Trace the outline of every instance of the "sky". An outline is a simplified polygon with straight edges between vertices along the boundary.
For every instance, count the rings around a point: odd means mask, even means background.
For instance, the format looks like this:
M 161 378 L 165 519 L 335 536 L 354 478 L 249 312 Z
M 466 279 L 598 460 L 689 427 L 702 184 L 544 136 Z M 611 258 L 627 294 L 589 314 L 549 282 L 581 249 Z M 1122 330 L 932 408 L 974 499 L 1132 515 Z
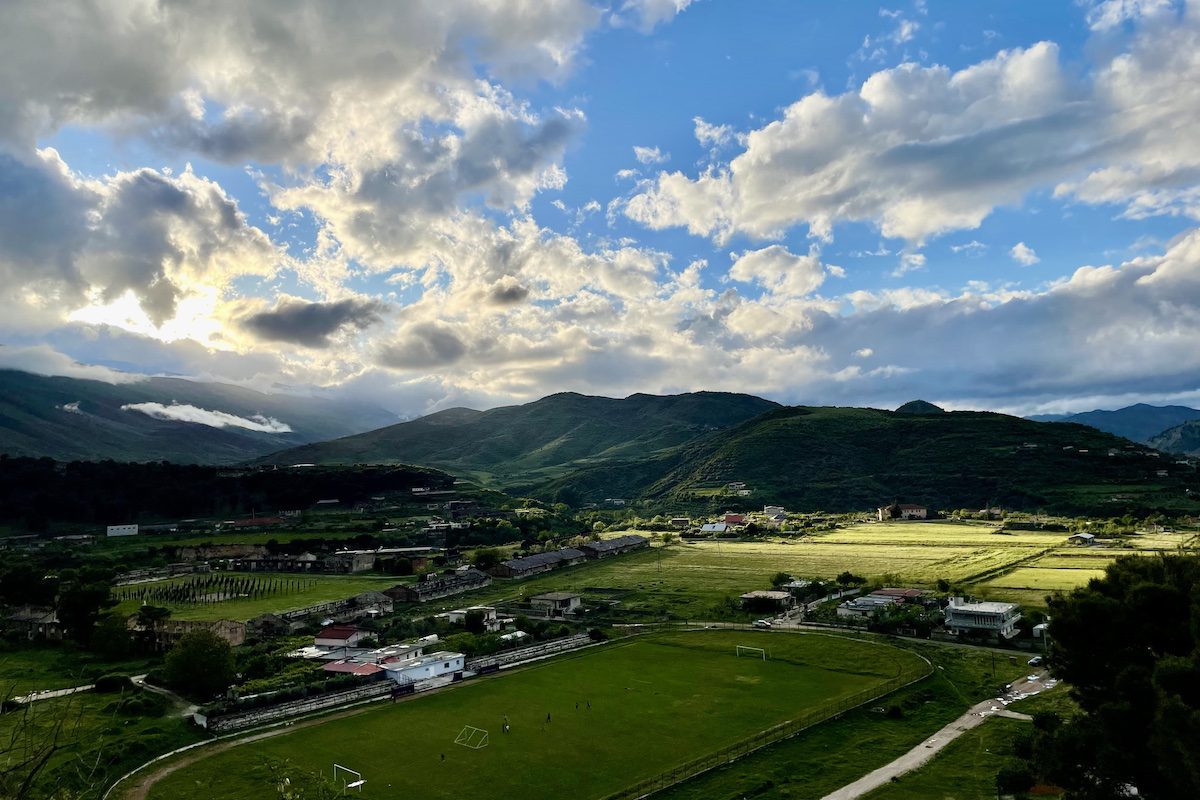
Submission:
M 331 394 L 373 402 L 406 417 L 454 406 L 495 407 L 565 391 L 611 396 L 703 390 L 747 392 L 787 403 L 890 407 L 918 397 L 952 407 L 1048 414 L 1146 402 L 1200 403 L 1200 0 L 909 0 L 893 4 L 780 0 L 363 0 L 350 4 L 308 0 L 9 0 L 0 34 L 0 367 L 121 382 L 143 375 L 175 375 L 278 392 Z

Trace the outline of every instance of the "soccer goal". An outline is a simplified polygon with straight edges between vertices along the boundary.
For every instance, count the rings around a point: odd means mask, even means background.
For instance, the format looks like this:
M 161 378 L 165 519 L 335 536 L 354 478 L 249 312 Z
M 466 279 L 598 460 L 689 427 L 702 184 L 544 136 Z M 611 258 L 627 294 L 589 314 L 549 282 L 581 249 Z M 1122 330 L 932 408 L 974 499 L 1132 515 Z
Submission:
M 768 660 L 769 655 L 766 649 L 759 647 L 736 645 L 736 653 L 737 657 L 750 657 L 763 660 Z
M 464 727 L 455 740 L 455 744 L 463 746 L 472 749 L 480 749 L 487 746 L 489 742 L 489 731 L 468 725 Z
M 348 789 L 356 789 L 361 792 L 362 786 L 366 783 L 360 772 L 351 769 L 339 764 L 334 763 L 333 768 L 333 775 L 335 784 L 340 778 L 344 795 Z

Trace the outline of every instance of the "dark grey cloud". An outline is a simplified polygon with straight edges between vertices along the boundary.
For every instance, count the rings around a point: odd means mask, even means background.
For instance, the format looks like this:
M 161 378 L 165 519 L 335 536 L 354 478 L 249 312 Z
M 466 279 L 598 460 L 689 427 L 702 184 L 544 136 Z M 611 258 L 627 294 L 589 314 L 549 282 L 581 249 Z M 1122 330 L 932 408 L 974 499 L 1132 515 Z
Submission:
M 448 366 L 460 360 L 466 355 L 468 347 L 453 329 L 441 323 L 433 322 L 415 323 L 405 329 L 396 339 L 380 348 L 376 361 L 382 366 L 398 369 L 434 369 Z
M 258 337 L 265 340 L 297 344 L 313 348 L 321 348 L 329 345 L 331 335 L 345 328 L 365 329 L 378 321 L 386 306 L 380 302 L 348 298 L 344 300 L 333 302 L 283 301 L 273 309 L 252 314 L 242 320 L 242 325 Z
M 509 275 L 492 285 L 488 293 L 488 300 L 493 304 L 502 306 L 513 305 L 523 302 L 530 294 L 529 288 L 521 284 Z

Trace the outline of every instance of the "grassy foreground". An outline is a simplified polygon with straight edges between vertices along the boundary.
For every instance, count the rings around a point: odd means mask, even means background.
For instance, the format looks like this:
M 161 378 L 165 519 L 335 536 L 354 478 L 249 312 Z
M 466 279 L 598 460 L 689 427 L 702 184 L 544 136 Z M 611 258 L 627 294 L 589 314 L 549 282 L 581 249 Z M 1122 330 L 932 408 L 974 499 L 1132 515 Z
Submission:
M 286 761 L 302 770 L 329 773 L 335 761 L 364 773 L 363 797 L 492 798 L 600 797 L 840 698 L 882 683 L 904 671 L 920 674 L 926 665 L 912 653 L 881 644 L 813 634 L 756 636 L 748 632 L 709 631 L 660 635 L 619 643 L 400 704 L 385 706 L 217 753 L 170 775 L 152 787 L 150 799 L 217 800 L 256 796 L 270 785 L 269 763 Z M 490 730 L 490 745 L 477 751 L 454 745 L 454 739 L 466 724 Z M 769 661 L 735 657 L 735 646 L 741 642 L 769 646 L 772 657 Z M 512 732 L 500 732 L 506 715 Z

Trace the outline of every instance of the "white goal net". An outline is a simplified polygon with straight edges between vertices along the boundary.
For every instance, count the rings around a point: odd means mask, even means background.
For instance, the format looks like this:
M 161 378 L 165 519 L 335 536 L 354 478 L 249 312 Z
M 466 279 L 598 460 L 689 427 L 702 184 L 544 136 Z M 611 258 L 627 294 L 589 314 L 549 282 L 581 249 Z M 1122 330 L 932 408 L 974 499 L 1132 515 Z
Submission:
M 750 646 L 736 645 L 736 653 L 737 657 L 749 657 L 766 661 L 769 658 L 767 650 L 763 648 Z
M 464 727 L 455 740 L 455 744 L 463 746 L 472 749 L 480 749 L 487 746 L 489 742 L 489 731 L 468 725 Z

